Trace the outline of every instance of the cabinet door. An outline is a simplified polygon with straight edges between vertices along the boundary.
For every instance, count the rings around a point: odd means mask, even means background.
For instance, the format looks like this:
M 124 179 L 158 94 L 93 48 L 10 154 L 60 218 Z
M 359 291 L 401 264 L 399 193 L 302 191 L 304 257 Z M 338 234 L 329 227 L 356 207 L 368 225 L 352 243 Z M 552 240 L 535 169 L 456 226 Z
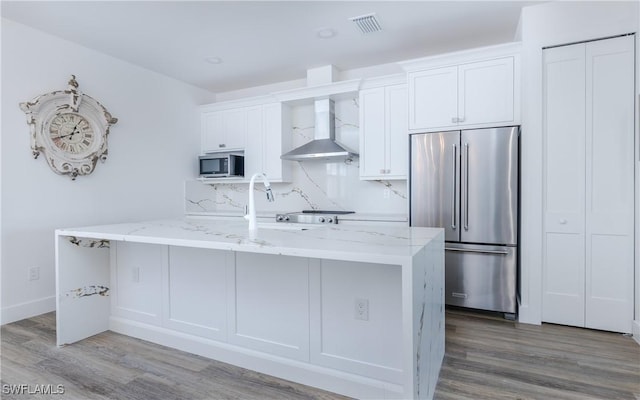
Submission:
M 244 252 L 236 252 L 235 274 L 228 279 L 230 306 L 228 323 L 229 333 L 228 339 L 230 343 L 284 357 L 305 361 L 309 360 L 309 259 L 305 258 Z
M 196 335 L 226 342 L 227 294 L 226 282 L 228 265 L 233 263 L 233 254 L 227 251 L 174 246 L 170 246 L 168 268 L 165 280 L 167 287 L 164 292 L 165 302 L 163 323 L 169 328 Z
M 586 327 L 621 332 L 631 332 L 633 316 L 634 240 L 634 40 L 631 36 L 610 39 L 586 43 L 586 111 L 588 116 L 586 126 L 586 241 L 587 245 L 586 266 Z
M 262 106 L 258 106 L 256 107 L 252 107 L 245 110 L 247 135 L 247 138 L 244 155 L 245 168 L 244 173 L 245 178 L 248 179 L 254 174 L 263 172 L 263 151 L 262 151 L 264 144 Z
M 201 139 L 202 153 L 218 151 L 224 148 L 219 146 L 225 142 L 224 135 L 223 112 L 204 112 L 201 116 L 201 123 L 202 135 Z
M 512 56 L 493 60 L 460 65 L 458 71 L 458 123 L 466 125 L 493 123 L 500 124 L 514 121 L 514 60 Z
M 385 93 L 386 106 L 385 109 L 386 120 L 385 129 L 386 127 L 385 145 L 387 152 L 385 157 L 387 170 L 386 179 L 407 179 L 408 149 L 409 138 L 408 133 L 408 112 L 407 89 L 407 85 L 394 85 L 386 88 Z
M 121 241 L 113 242 L 115 249 L 115 264 L 112 268 L 112 280 L 114 288 L 114 293 L 112 299 L 112 315 L 127 318 L 135 321 L 157 325 L 161 325 L 162 319 L 162 276 L 167 264 L 167 246 L 154 244 L 132 243 Z
M 290 150 L 291 137 L 292 135 L 290 128 L 291 124 L 291 120 L 289 107 L 280 103 L 272 103 L 263 105 L 262 118 L 263 123 L 262 136 L 262 141 L 263 145 L 262 149 L 263 171 L 271 181 L 275 181 L 286 182 L 291 180 L 291 162 L 284 161 L 279 157 L 285 152 Z
M 409 128 L 413 130 L 457 126 L 458 110 L 458 71 L 457 66 L 408 73 L 409 93 Z
M 215 151 L 232 150 L 244 150 L 246 142 L 248 128 L 247 119 L 249 108 L 240 108 L 229 110 L 205 112 L 201 115 L 202 132 L 202 153 Z
M 584 44 L 546 49 L 543 56 L 543 138 L 543 179 L 544 183 L 543 196 L 544 229 L 543 250 L 543 282 L 542 321 L 579 326 L 584 326 L 584 292 L 585 234 L 584 230 L 585 190 L 585 77 Z
M 221 146 L 227 149 L 244 149 L 246 144 L 248 129 L 247 117 L 250 110 L 250 108 L 241 108 L 237 109 L 227 110 L 224 113 L 224 146 Z
M 386 148 L 387 144 L 385 141 L 385 87 L 362 90 L 359 98 L 360 112 L 360 179 L 378 179 L 384 175 L 386 168 Z

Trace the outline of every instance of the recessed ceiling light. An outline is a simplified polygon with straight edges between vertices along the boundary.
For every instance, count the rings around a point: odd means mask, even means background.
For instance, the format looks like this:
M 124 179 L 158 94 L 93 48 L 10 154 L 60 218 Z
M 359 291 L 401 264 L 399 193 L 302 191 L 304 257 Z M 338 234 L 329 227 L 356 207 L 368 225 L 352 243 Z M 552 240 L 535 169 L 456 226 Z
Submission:
M 326 27 L 324 28 L 320 28 L 316 30 L 316 36 L 321 39 L 329 39 L 334 37 L 338 34 L 337 33 L 334 29 Z
M 207 63 L 214 64 L 220 64 L 224 61 L 219 57 L 213 56 L 209 57 L 206 57 L 205 60 Z

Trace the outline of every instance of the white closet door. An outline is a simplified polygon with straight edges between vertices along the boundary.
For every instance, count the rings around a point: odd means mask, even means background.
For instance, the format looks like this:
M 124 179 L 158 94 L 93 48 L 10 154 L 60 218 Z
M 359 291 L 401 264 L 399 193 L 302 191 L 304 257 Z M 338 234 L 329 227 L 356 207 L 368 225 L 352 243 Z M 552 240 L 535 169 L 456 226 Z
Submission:
M 587 115 L 586 130 L 586 248 L 586 327 L 623 332 L 631 332 L 633 315 L 634 211 L 634 42 L 633 35 L 588 43 L 586 47 L 586 111 Z
M 543 202 L 544 223 L 543 258 L 543 321 L 584 327 L 585 253 L 585 197 L 585 44 L 579 44 L 544 50 L 543 92 L 544 144 L 543 177 L 544 181 Z

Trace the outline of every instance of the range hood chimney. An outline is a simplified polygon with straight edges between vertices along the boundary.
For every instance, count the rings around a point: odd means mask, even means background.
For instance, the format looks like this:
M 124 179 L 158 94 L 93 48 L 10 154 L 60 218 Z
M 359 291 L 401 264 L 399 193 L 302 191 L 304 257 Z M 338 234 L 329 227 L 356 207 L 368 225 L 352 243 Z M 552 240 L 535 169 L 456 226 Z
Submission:
M 304 145 L 294 149 L 282 155 L 280 159 L 296 161 L 307 161 L 311 160 L 326 161 L 336 161 L 351 160 L 359 155 L 358 154 L 346 148 L 335 141 L 335 120 L 334 101 L 326 96 L 322 98 L 316 98 L 314 102 L 315 116 L 315 122 L 314 139 Z M 335 67 L 331 65 L 324 67 L 316 68 L 307 72 L 307 80 L 308 84 L 331 83 L 336 72 Z

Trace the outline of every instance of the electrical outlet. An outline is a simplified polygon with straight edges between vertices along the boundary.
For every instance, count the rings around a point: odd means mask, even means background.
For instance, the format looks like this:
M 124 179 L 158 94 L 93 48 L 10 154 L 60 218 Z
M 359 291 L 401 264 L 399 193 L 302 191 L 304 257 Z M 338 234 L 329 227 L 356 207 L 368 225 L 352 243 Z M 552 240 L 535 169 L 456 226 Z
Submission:
M 39 267 L 35 266 L 33 266 L 29 268 L 28 273 L 28 279 L 31 281 L 40 279 L 39 278 L 40 272 Z
M 132 275 L 132 282 L 137 283 L 141 282 L 140 281 L 140 268 L 138 267 L 133 267 L 131 271 Z
M 354 304 L 355 308 L 354 309 L 354 318 L 359 320 L 368 321 L 369 319 L 369 303 L 368 299 L 356 298 Z

